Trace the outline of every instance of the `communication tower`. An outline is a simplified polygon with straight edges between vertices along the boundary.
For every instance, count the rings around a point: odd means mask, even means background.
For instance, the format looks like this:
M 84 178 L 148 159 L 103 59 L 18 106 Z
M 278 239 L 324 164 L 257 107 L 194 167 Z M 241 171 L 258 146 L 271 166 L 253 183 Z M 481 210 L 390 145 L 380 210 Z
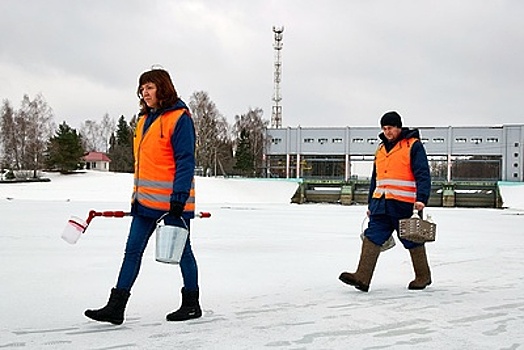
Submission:
M 281 68 L 282 64 L 281 59 L 281 53 L 283 45 L 283 34 L 284 28 L 283 26 L 279 27 L 273 26 L 272 30 L 274 34 L 274 44 L 273 44 L 275 56 L 274 67 L 274 94 L 272 99 L 274 103 L 272 107 L 272 111 L 271 124 L 272 128 L 282 128 L 282 107 L 280 104 L 282 99 L 280 91 L 281 73 Z

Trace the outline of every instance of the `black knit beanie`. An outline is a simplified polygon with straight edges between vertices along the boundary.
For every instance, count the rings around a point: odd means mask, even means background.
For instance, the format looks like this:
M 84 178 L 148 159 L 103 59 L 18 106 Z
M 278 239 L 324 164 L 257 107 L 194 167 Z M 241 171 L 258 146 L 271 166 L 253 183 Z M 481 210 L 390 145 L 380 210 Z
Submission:
M 388 126 L 394 126 L 400 128 L 402 128 L 402 122 L 401 117 L 398 113 L 394 111 L 391 111 L 384 114 L 381 119 L 380 122 L 381 127 Z

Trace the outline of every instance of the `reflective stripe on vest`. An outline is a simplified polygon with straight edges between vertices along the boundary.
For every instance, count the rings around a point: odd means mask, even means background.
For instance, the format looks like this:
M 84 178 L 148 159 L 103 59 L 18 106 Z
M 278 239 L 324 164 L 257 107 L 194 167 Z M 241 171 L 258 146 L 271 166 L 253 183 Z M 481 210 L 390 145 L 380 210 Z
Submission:
M 150 208 L 163 211 L 168 211 L 170 206 L 170 200 L 173 189 L 173 184 L 176 174 L 176 166 L 171 141 L 171 137 L 175 129 L 176 124 L 180 116 L 187 110 L 177 110 L 167 112 L 158 117 L 149 127 L 144 136 L 143 129 L 146 117 L 145 116 L 139 119 L 136 126 L 134 144 L 135 167 L 133 201 L 136 199 L 143 205 Z M 195 199 L 194 178 L 191 185 L 189 197 L 185 204 L 184 212 L 194 212 L 195 208 Z
M 416 200 L 416 184 L 414 176 L 411 169 L 411 164 L 410 153 L 411 145 L 418 139 L 413 138 L 409 139 L 404 139 L 400 141 L 387 153 L 383 144 L 378 149 L 375 156 L 376 176 L 376 187 L 372 198 L 379 198 L 384 195 L 386 199 L 393 199 L 405 202 L 414 203 Z
M 135 191 L 134 199 L 138 200 L 142 205 L 162 210 L 169 210 L 169 206 L 164 206 L 160 207 L 159 203 L 170 203 L 170 194 L 172 191 L 172 183 L 150 181 L 146 180 L 135 180 Z M 195 199 L 194 180 L 191 185 L 190 195 L 185 204 L 184 211 L 188 212 L 195 210 Z

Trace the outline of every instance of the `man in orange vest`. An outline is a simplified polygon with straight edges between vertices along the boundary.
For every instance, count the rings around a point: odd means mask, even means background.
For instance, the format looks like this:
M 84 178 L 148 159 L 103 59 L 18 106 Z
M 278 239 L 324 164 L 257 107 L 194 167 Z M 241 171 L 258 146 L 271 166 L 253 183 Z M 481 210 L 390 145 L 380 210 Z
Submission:
M 419 141 L 420 135 L 418 129 L 403 128 L 400 115 L 394 111 L 384 113 L 380 122 L 383 132 L 378 136 L 382 141 L 376 152 L 369 193 L 369 203 L 367 213 L 369 220 L 368 226 L 364 233 L 361 254 L 356 273 L 344 272 L 338 277 L 341 281 L 363 291 L 368 292 L 371 280 L 382 245 L 392 236 L 393 231 L 399 231 L 399 220 L 411 217 L 414 209 L 422 211 L 428 202 L 431 188 L 431 179 L 427 156 L 423 144 Z M 404 247 L 409 250 L 415 274 L 415 279 L 409 283 L 408 288 L 414 290 L 420 290 L 431 284 L 431 275 L 424 245 L 399 238 Z
M 157 222 L 164 214 L 169 213 L 164 219 L 165 224 L 190 229 L 190 221 L 194 216 L 195 204 L 194 181 L 195 157 L 195 127 L 188 108 L 178 95 L 168 72 L 162 69 L 153 69 L 140 75 L 137 92 L 141 108 L 135 131 L 134 142 L 134 158 L 135 164 L 133 193 L 131 211 L 133 217 L 127 240 L 124 257 L 115 287 L 111 289 L 109 300 L 106 306 L 100 309 L 85 311 L 85 316 L 96 321 L 107 322 L 114 324 L 122 324 L 124 320 L 124 313 L 131 289 L 139 273 L 142 257 L 148 242 L 156 227 Z M 184 285 L 181 291 L 182 301 L 180 308 L 166 316 L 167 321 L 182 321 L 201 317 L 202 313 L 199 301 L 198 268 L 188 236 L 179 265 Z

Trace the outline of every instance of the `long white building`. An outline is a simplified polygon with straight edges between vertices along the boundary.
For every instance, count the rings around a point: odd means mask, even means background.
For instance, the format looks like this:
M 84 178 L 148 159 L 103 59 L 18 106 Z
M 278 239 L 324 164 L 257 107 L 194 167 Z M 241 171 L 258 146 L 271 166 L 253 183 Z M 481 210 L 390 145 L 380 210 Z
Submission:
M 267 129 L 268 146 L 266 152 L 267 176 L 293 178 L 318 178 L 348 180 L 352 178 L 352 163 L 360 161 L 372 161 L 376 149 L 379 143 L 378 134 L 382 131 L 377 127 L 290 127 Z M 462 127 L 418 127 L 429 158 L 435 163 L 439 163 L 444 170 L 442 175 L 443 180 L 454 181 L 453 168 L 461 162 L 477 161 L 492 164 L 496 174 L 490 174 L 490 180 L 513 181 L 520 182 L 524 181 L 524 124 L 513 125 Z

